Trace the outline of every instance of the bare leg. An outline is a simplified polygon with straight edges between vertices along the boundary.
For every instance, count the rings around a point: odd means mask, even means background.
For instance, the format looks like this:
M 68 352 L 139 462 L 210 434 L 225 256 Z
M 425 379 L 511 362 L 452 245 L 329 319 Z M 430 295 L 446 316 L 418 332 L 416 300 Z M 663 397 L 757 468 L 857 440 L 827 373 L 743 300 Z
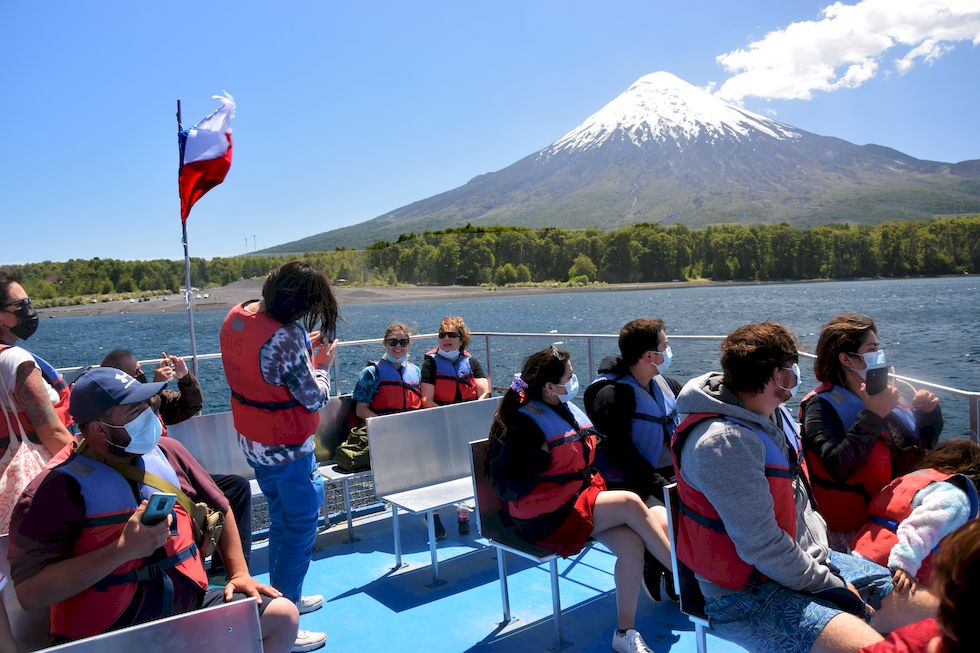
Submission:
M 616 557 L 614 576 L 615 581 L 618 625 L 619 629 L 634 628 L 637 603 L 642 576 L 644 543 L 635 532 L 626 526 L 618 526 L 599 533 L 593 532 L 593 537 L 606 546 Z
M 295 603 L 284 597 L 273 599 L 269 597 L 263 597 L 263 601 L 271 601 L 261 616 L 260 622 L 263 639 L 263 653 L 289 653 L 296 640 L 298 630 L 299 616 Z
M 841 613 L 830 620 L 818 637 L 809 653 L 855 653 L 861 648 L 882 640 L 882 636 L 869 625 L 857 617 L 847 613 Z
M 930 617 L 935 617 L 938 609 L 938 602 L 935 596 L 925 589 L 917 589 L 914 595 L 893 591 L 886 597 L 882 601 L 881 607 L 871 619 L 871 625 L 878 631 L 886 634 L 899 627 Z
M 593 536 L 615 527 L 625 525 L 632 529 L 642 540 L 646 549 L 660 561 L 667 569 L 671 568 L 670 550 L 666 525 L 666 510 L 661 507 L 648 508 L 636 494 L 626 491 L 612 490 L 598 493 L 593 514 Z

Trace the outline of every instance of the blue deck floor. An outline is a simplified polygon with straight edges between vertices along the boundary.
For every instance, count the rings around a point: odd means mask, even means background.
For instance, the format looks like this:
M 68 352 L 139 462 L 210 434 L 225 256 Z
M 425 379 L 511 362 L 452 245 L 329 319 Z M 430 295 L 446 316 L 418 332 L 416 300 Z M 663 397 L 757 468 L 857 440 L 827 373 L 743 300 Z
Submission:
M 394 552 L 390 519 L 380 515 L 360 520 L 355 526 L 356 542 L 346 543 L 346 529 L 336 526 L 319 537 L 314 560 L 305 582 L 304 594 L 324 594 L 326 603 L 320 611 L 301 616 L 301 628 L 328 632 L 327 652 L 421 651 L 434 653 L 546 651 L 555 644 L 551 610 L 550 578 L 546 564 L 540 567 L 508 554 L 511 606 L 514 622 L 501 626 L 502 612 L 495 551 L 475 536 L 458 536 L 453 513 L 442 515 L 450 537 L 439 544 L 440 577 L 447 582 L 434 588 L 424 523 L 419 517 L 408 516 L 401 518 L 403 559 L 408 565 L 393 572 Z M 609 651 L 615 620 L 615 597 L 612 572 L 615 557 L 599 545 L 579 556 L 559 563 L 565 639 L 570 643 L 565 652 Z M 636 626 L 656 653 L 686 653 L 696 651 L 693 626 L 671 601 L 655 605 L 641 593 Z M 253 553 L 252 567 L 259 578 L 267 582 L 265 548 L 259 545 Z M 739 652 L 743 649 L 709 635 L 708 650 L 714 653 Z

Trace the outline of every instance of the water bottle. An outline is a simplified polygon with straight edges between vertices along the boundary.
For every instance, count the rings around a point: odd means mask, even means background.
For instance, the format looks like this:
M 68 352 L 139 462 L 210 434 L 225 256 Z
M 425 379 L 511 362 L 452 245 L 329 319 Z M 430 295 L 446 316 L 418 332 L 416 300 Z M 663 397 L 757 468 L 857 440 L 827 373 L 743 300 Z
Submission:
M 456 508 L 458 531 L 460 535 L 468 535 L 470 532 L 469 520 L 470 512 L 468 507 L 462 503 L 456 504 Z

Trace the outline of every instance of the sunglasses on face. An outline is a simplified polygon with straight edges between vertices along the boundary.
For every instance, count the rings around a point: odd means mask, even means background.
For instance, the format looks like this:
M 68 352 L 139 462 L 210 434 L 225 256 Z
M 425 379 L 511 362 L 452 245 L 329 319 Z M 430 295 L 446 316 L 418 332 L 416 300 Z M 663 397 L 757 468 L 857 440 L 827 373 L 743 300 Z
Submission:
M 402 339 L 394 338 L 390 338 L 386 340 L 386 344 L 390 347 L 397 347 L 395 346 L 407 347 L 411 341 L 407 338 L 400 338 Z
M 12 307 L 16 307 L 19 309 L 22 307 L 27 307 L 28 309 L 31 305 L 31 300 L 27 297 L 21 298 L 23 299 L 12 301 L 7 303 L 2 306 L 5 309 Z
M 440 338 L 460 338 L 460 334 L 455 331 L 439 331 L 438 336 Z

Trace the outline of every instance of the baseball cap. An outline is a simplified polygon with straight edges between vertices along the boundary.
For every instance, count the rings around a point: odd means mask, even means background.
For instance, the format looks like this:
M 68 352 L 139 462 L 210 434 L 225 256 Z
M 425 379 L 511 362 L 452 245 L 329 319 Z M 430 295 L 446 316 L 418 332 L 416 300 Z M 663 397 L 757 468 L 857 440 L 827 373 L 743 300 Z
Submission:
M 166 382 L 150 383 L 141 383 L 126 373 L 114 368 L 98 367 L 85 372 L 75 383 L 71 393 L 69 411 L 76 423 L 83 424 L 93 421 L 114 406 L 132 404 L 145 401 L 158 393 L 166 386 Z

